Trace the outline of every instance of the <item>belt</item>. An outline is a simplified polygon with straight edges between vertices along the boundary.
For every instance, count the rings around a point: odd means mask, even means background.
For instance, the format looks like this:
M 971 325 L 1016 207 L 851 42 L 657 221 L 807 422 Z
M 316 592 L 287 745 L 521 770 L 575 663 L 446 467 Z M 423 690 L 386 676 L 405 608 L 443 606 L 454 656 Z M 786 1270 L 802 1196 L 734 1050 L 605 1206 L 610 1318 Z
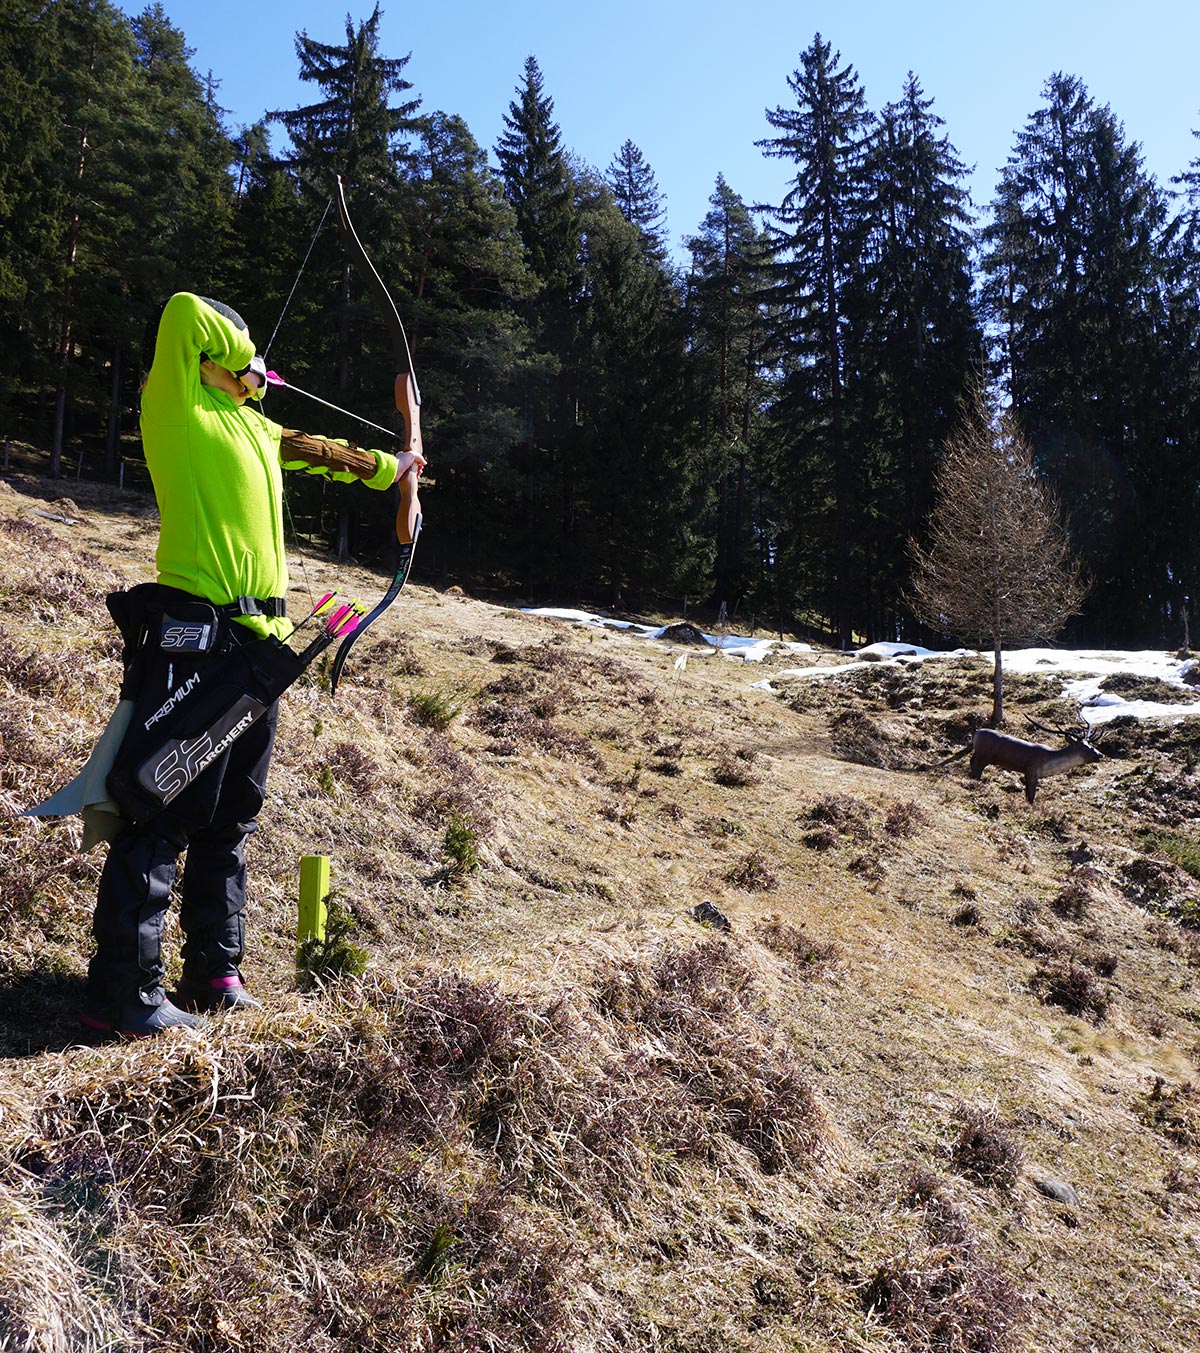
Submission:
M 243 596 L 230 603 L 216 606 L 218 613 L 228 616 L 261 616 L 279 618 L 286 616 L 286 598 L 280 597 L 260 598 Z

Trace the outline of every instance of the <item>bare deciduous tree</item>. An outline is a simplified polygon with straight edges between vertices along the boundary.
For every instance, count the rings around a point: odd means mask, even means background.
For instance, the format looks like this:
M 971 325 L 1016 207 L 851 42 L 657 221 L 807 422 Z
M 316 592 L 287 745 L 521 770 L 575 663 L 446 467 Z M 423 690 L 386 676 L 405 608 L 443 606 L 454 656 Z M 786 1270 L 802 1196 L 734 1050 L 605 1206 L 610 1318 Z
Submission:
M 993 727 L 1003 723 L 1003 645 L 1050 639 L 1079 608 L 1087 590 L 1062 528 L 1057 497 L 1034 469 L 1031 449 L 1010 413 L 999 409 L 989 387 L 980 381 L 960 425 L 946 445 L 936 478 L 937 494 L 925 543 L 910 542 L 913 569 L 910 601 L 916 614 L 935 630 L 980 647 L 990 642 L 994 650 Z

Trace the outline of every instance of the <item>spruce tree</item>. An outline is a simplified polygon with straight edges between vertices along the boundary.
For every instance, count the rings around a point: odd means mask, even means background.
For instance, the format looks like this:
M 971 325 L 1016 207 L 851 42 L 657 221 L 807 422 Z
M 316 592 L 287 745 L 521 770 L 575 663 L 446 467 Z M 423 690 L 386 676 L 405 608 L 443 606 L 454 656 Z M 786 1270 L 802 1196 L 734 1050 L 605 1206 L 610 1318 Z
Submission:
M 89 316 L 93 313 L 86 294 L 93 279 L 107 270 L 112 219 L 110 189 L 114 176 L 103 160 L 122 144 L 124 110 L 135 102 L 131 36 L 127 20 L 111 7 L 70 0 L 53 11 L 57 63 L 47 87 L 62 128 L 57 152 L 48 166 L 43 190 L 57 205 L 58 256 L 47 260 L 47 272 L 34 305 L 46 327 L 40 336 L 54 390 L 49 474 L 62 474 L 64 443 L 77 395 L 96 394 L 76 356 L 85 347 Z
M 963 184 L 966 171 L 915 76 L 909 73 L 901 98 L 882 109 L 864 167 L 869 193 L 863 267 L 847 289 L 850 419 L 862 488 L 857 545 L 865 590 L 858 602 L 858 625 L 868 637 L 895 638 L 907 619 L 902 597 L 907 569 L 905 543 L 929 513 L 936 456 L 958 416 L 958 402 L 983 360 L 982 334 L 973 310 L 969 195 Z
M 699 233 L 686 241 L 692 260 L 687 289 L 689 339 L 695 386 L 694 402 L 703 457 L 703 479 L 713 506 L 713 598 L 718 611 L 723 604 L 731 615 L 743 601 L 764 604 L 769 566 L 760 547 L 771 538 L 760 500 L 766 488 L 761 431 L 763 406 L 767 389 L 767 316 L 760 294 L 768 247 L 743 200 L 719 174 Z
M 624 218 L 639 230 L 647 255 L 663 268 L 667 266 L 668 255 L 666 235 L 666 206 L 653 170 L 633 141 L 627 139 L 611 162 L 606 173 L 606 181 Z
M 528 588 L 547 587 L 570 556 L 577 525 L 577 494 L 582 482 L 576 450 L 580 396 L 578 362 L 581 235 L 574 180 L 538 63 L 531 54 L 524 64 L 524 78 L 504 119 L 505 129 L 495 149 L 506 193 L 513 208 L 527 266 L 538 284 L 536 295 L 526 300 L 523 310 L 544 360 L 528 383 L 522 409 L 525 425 L 524 450 L 513 461 L 525 484 L 520 529 L 521 572 Z
M 515 525 L 520 519 L 521 480 L 513 471 L 511 452 L 523 440 L 522 398 L 529 382 L 539 376 L 539 359 L 521 306 L 536 286 L 527 268 L 512 208 L 484 153 L 461 118 L 437 112 L 427 120 L 418 145 L 412 185 L 413 309 L 422 331 L 422 388 L 436 442 L 438 533 L 430 536 L 424 555 L 448 577 L 516 581 L 507 570 L 514 555 Z
M 57 33 L 60 10 L 49 0 L 13 0 L 0 27 L 0 74 L 5 92 L 5 115 L 0 121 L 0 246 L 0 409 L 5 415 L 3 435 L 18 429 L 17 395 L 33 388 L 45 374 L 42 364 L 56 288 L 53 283 L 62 261 L 62 239 L 67 223 L 58 210 L 58 193 L 49 190 L 60 172 L 63 125 L 52 86 L 62 54 Z
M 379 53 L 381 11 L 377 3 L 370 17 L 357 26 L 347 15 L 344 44 L 323 43 L 303 31 L 295 38 L 300 78 L 321 88 L 322 100 L 304 107 L 270 112 L 267 120 L 281 122 L 291 138 L 291 152 L 281 160 L 297 179 L 308 217 L 302 239 L 317 239 L 304 272 L 304 293 L 309 305 L 324 311 L 331 296 L 338 296 L 336 324 L 293 326 L 277 339 L 293 371 L 301 371 L 309 389 L 384 425 L 397 424 L 391 393 L 396 363 L 386 320 L 375 300 L 366 294 L 358 271 L 333 230 L 318 234 L 340 174 L 357 232 L 368 247 L 371 260 L 403 312 L 412 290 L 411 242 L 406 223 L 411 217 L 412 138 L 423 126 L 417 115 L 420 99 L 408 99 L 394 106 L 390 99 L 413 89 L 404 74 L 410 56 L 391 58 Z M 350 544 L 349 507 L 339 507 L 338 552 L 344 555 Z M 406 325 L 415 361 L 421 344 L 418 324 Z
M 689 583 L 688 561 L 678 546 L 688 518 L 695 465 L 684 429 L 688 418 L 682 316 L 675 288 L 647 252 L 641 231 L 624 218 L 606 185 L 586 177 L 580 183 L 580 214 L 583 242 L 579 329 L 580 402 L 575 443 L 579 500 L 574 538 L 564 577 L 574 591 L 596 592 L 612 605 L 632 604 L 670 594 Z
M 1173 493 L 1163 472 L 1164 355 L 1156 321 L 1160 304 L 1160 253 L 1165 217 L 1164 195 L 1143 170 L 1140 155 L 1109 108 L 1097 105 L 1076 77 L 1056 73 L 1043 88 L 1044 106 L 1029 117 L 1001 178 L 992 223 L 985 232 L 986 296 L 1014 409 L 1032 440 L 1039 469 L 1059 486 L 1075 543 L 1095 581 L 1086 620 L 1098 640 L 1127 643 L 1161 641 L 1163 589 L 1173 568 L 1173 542 L 1158 530 Z
M 548 290 L 561 293 L 564 299 L 572 294 L 578 274 L 579 233 L 572 180 L 558 125 L 553 118 L 554 102 L 544 91 L 544 79 L 534 55 L 525 60 L 523 85 L 517 87 L 518 96 L 503 119 L 506 129 L 496 146 L 496 153 L 507 193 L 516 214 L 517 227 L 528 256 L 530 268 Z
M 776 412 L 793 514 L 791 541 L 783 556 L 797 603 L 819 606 L 828 615 L 838 643 L 848 647 L 853 638 L 856 582 L 852 569 L 856 479 L 847 432 L 846 375 L 843 349 L 846 339 L 845 291 L 860 269 L 864 207 L 864 157 L 871 119 L 858 75 L 818 33 L 787 81 L 795 102 L 766 111 L 767 121 L 777 134 L 758 143 L 768 156 L 789 161 L 796 171 L 783 201 L 771 211 L 770 235 L 775 259 L 769 269 L 772 306 L 778 319 L 787 380 Z

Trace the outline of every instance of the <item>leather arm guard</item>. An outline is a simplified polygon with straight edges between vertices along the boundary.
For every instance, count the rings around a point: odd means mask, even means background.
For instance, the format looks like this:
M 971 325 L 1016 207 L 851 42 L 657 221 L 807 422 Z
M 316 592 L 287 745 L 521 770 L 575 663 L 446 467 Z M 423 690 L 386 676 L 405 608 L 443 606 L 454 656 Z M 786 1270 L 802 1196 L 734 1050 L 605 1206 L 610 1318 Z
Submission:
M 378 473 L 379 465 L 375 456 L 351 443 L 345 445 L 285 427 L 281 435 L 280 456 L 282 463 L 299 462 L 312 466 L 350 473 L 361 479 L 370 479 Z

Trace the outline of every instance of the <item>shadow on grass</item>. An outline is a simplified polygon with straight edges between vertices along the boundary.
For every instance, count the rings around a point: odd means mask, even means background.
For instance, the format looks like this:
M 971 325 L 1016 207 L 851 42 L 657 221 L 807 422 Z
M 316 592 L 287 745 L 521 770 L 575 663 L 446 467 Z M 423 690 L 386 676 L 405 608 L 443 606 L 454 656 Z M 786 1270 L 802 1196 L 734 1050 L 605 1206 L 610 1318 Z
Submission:
M 84 977 L 44 968 L 0 975 L 0 1059 L 28 1057 L 90 1042 L 78 1022 L 78 1013 L 84 995 Z

